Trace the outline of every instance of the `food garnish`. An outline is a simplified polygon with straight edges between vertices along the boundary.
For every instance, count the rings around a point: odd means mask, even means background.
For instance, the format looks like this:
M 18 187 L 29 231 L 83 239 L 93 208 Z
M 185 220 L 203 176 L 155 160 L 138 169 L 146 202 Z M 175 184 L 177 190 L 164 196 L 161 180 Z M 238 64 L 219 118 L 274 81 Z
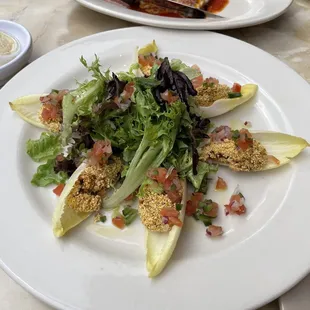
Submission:
M 113 186 L 119 178 L 120 173 L 122 169 L 122 162 L 118 157 L 114 156 L 108 158 L 111 154 L 108 149 L 106 153 L 104 150 L 103 145 L 108 145 L 108 142 L 103 143 L 98 141 L 91 152 L 91 160 L 89 160 L 88 164 L 82 163 L 79 167 L 73 174 L 68 181 L 60 196 L 60 198 L 53 215 L 53 229 L 55 236 L 60 237 L 64 235 L 69 230 L 85 219 L 94 212 L 98 212 L 102 206 L 102 200 L 105 195 L 107 190 Z M 95 163 L 94 161 L 94 153 L 97 155 Z M 97 149 L 101 146 L 101 152 Z
M 223 178 L 219 177 L 218 177 L 216 185 L 216 190 L 222 191 L 227 189 L 227 184 L 225 180 Z
M 241 90 L 237 91 L 235 85 L 230 89 L 227 85 L 219 84 L 218 80 L 212 78 L 212 82 L 204 82 L 203 86 L 197 89 L 198 91 L 198 100 L 192 102 L 191 107 L 194 112 L 204 117 L 210 118 L 218 116 L 226 113 L 247 102 L 254 97 L 258 90 L 258 86 L 254 84 L 246 84 L 241 86 Z
M 162 218 L 162 223 L 157 226 L 154 232 L 149 229 L 146 229 L 146 263 L 149 277 L 153 278 L 160 274 L 167 264 L 171 257 L 175 248 L 183 226 L 184 217 L 185 213 L 186 195 L 187 190 L 186 181 L 181 181 L 181 187 L 182 201 L 179 203 L 183 206 L 179 212 L 176 208 L 177 204 L 172 202 L 168 203 L 171 209 L 168 209 L 163 205 L 159 214 Z M 142 196 L 144 208 L 148 207 Z M 140 210 L 141 203 L 140 201 L 139 210 Z M 151 196 L 154 195 L 151 191 Z M 140 215 L 141 217 L 141 211 L 139 211 Z M 159 195 L 155 193 L 155 196 Z
M 229 204 L 225 205 L 225 215 L 234 214 L 241 215 L 245 213 L 246 211 L 245 203 L 245 199 L 243 195 L 240 191 L 239 186 L 237 186 L 232 195 L 230 199 Z
M 247 129 L 233 130 L 227 126 L 221 126 L 214 129 L 210 136 L 210 138 L 204 146 L 200 150 L 200 160 L 208 162 L 209 161 L 228 166 L 233 170 L 238 171 L 259 171 L 273 169 L 288 163 L 293 158 L 299 154 L 302 150 L 309 146 L 308 142 L 301 138 L 281 133 L 264 131 L 260 132 L 256 131 L 249 132 Z
M 206 228 L 206 234 L 211 237 L 215 237 L 220 236 L 223 234 L 223 230 L 221 226 L 211 225 Z

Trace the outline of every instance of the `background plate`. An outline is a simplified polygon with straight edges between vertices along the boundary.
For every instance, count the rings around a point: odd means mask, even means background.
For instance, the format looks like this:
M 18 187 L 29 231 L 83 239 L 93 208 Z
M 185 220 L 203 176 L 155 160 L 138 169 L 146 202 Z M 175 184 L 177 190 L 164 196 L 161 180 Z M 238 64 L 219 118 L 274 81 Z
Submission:
M 279 16 L 285 12 L 293 2 L 293 0 L 254 0 L 230 0 L 228 6 L 219 14 L 225 17 L 223 20 L 215 17 L 209 17 L 206 19 L 187 19 L 163 17 L 144 13 L 131 10 L 121 6 L 102 0 L 75 0 L 82 5 L 88 8 L 101 13 L 136 23 L 158 27 L 181 29 L 193 29 L 218 30 L 240 28 L 260 24 L 271 20 Z

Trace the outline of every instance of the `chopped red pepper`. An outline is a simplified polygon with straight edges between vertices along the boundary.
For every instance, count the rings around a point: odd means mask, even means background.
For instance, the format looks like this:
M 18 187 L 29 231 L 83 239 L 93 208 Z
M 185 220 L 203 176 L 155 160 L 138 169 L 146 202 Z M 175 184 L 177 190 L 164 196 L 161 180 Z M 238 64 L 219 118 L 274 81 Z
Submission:
M 179 211 L 176 210 L 172 208 L 164 208 L 160 211 L 160 215 L 164 217 L 174 217 L 178 218 L 179 214 Z
M 183 222 L 176 217 L 168 217 L 169 221 L 170 226 L 171 225 L 175 225 L 179 227 L 182 227 L 183 226 Z
M 58 196 L 60 196 L 65 186 L 66 185 L 62 183 L 60 184 L 55 188 L 54 188 L 53 192 Z
M 117 228 L 122 229 L 125 227 L 125 221 L 123 217 L 122 216 L 119 216 L 112 218 L 112 224 L 117 227 Z
M 234 83 L 232 88 L 232 92 L 240 93 L 241 91 L 241 85 L 238 83 Z
M 96 141 L 93 147 L 88 156 L 89 156 L 89 161 L 91 165 L 94 165 L 106 162 L 111 154 L 112 154 L 112 149 L 111 144 L 109 140 L 100 140 Z
M 216 190 L 226 190 L 227 188 L 227 184 L 223 178 L 219 177 L 218 178 L 216 185 Z

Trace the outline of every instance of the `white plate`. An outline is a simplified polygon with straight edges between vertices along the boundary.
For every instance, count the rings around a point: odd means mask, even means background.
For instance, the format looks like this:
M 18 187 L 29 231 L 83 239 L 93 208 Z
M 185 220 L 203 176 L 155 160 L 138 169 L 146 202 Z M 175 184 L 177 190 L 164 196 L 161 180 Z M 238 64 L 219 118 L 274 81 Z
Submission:
M 195 29 L 214 30 L 231 29 L 251 26 L 263 23 L 271 20 L 279 16 L 285 12 L 294 0 L 230 0 L 230 2 L 222 12 L 218 13 L 226 18 L 221 19 L 214 17 L 209 17 L 206 19 L 190 19 L 163 17 L 144 13 L 131 10 L 116 4 L 110 3 L 104 0 L 75 0 L 86 7 L 95 11 L 139 24 L 161 27 L 179 29 Z
M 292 289 L 281 297 L 279 300 L 280 310 L 309 310 L 310 308 L 310 298 L 309 294 L 310 282 L 310 276 L 308 276 L 305 278 Z
M 56 199 L 50 188 L 34 188 L 29 182 L 36 168 L 24 151 L 26 139 L 39 137 L 39 130 L 26 124 L 10 111 L 7 103 L 19 96 L 41 92 L 47 92 L 52 88 L 69 88 L 75 85 L 74 78 L 84 80 L 87 76 L 79 61 L 81 54 L 90 61 L 95 53 L 100 57 L 104 68 L 111 66 L 112 70 L 126 70 L 132 61 L 135 47 L 156 39 L 162 55 L 179 58 L 190 64 L 197 63 L 206 75 L 212 75 L 227 83 L 237 81 L 241 83 L 253 82 L 259 84 L 260 89 L 257 97 L 251 102 L 220 118 L 223 124 L 238 120 L 251 120 L 255 129 L 268 129 L 291 133 L 310 139 L 309 121 L 310 109 L 308 102 L 310 87 L 302 78 L 278 60 L 253 46 L 232 38 L 215 33 L 169 31 L 142 27 L 136 27 L 102 33 L 74 41 L 51 52 L 32 63 L 13 78 L 0 92 L 1 171 L 0 186 L 1 207 L 0 226 L 0 264 L 9 275 L 35 295 L 52 305 L 64 309 L 101 309 L 111 305 L 115 309 L 141 310 L 148 309 L 198 309 L 237 310 L 255 308 L 277 297 L 303 277 L 309 269 L 310 251 L 308 244 L 308 232 L 310 211 L 308 207 L 310 162 L 307 151 L 291 164 L 274 171 L 254 174 L 246 173 L 234 173 L 222 168 L 218 174 L 228 180 L 229 190 L 224 194 L 215 193 L 210 185 L 209 197 L 223 205 L 227 200 L 238 182 L 247 200 L 248 214 L 244 217 L 225 217 L 222 212 L 217 222 L 224 226 L 227 235 L 216 240 L 206 237 L 204 228 L 188 218 L 172 261 L 160 277 L 154 280 L 147 278 L 145 268 L 143 229 L 138 221 L 124 233 L 114 229 L 104 237 L 90 229 L 92 221 L 86 222 L 60 240 L 54 238 L 51 229 L 51 218 Z

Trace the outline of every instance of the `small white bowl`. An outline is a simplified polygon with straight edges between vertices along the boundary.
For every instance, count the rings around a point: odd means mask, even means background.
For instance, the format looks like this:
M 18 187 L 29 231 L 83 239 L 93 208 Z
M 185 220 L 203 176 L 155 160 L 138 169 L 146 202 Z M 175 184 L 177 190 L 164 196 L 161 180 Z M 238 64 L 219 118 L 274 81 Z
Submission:
M 4 84 L 20 70 L 26 65 L 30 57 L 32 49 L 32 39 L 30 34 L 26 28 L 17 23 L 5 20 L 0 20 L 0 31 L 12 38 L 16 41 L 18 46 L 16 51 L 11 55 L 0 55 L 0 87 Z

